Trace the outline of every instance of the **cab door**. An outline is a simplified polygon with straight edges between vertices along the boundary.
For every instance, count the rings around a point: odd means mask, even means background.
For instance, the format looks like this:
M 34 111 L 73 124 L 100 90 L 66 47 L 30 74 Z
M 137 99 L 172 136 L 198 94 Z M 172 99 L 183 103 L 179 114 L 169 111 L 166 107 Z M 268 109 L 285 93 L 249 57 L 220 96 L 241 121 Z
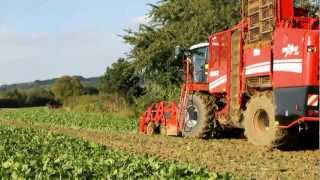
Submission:
M 227 92 L 227 84 L 229 75 L 228 70 L 228 65 L 230 61 L 230 45 L 231 33 L 229 32 L 225 32 L 215 35 L 211 36 L 210 39 L 210 52 L 209 73 L 209 78 L 208 76 L 209 84 L 209 92 L 212 93 L 223 93 Z

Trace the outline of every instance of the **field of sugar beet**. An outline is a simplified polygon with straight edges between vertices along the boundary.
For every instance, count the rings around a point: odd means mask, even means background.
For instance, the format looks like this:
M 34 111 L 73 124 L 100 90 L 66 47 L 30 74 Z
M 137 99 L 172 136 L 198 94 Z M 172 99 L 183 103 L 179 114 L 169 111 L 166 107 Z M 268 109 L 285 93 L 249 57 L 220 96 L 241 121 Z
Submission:
M 283 151 L 250 145 L 245 139 L 227 139 L 205 140 L 160 136 L 147 136 L 138 134 L 136 128 L 138 122 L 134 119 L 128 119 L 109 114 L 79 113 L 60 110 L 49 110 L 45 108 L 32 108 L 30 109 L 0 110 L 0 132 L 2 137 L 0 149 L 0 176 L 34 178 L 51 177 L 55 178 L 76 176 L 81 178 L 92 177 L 109 179 L 130 177 L 135 178 L 169 178 L 178 179 L 183 178 L 192 179 L 197 178 L 206 179 L 320 179 L 320 149 L 311 149 Z M 18 155 L 16 150 L 11 148 L 18 148 Z

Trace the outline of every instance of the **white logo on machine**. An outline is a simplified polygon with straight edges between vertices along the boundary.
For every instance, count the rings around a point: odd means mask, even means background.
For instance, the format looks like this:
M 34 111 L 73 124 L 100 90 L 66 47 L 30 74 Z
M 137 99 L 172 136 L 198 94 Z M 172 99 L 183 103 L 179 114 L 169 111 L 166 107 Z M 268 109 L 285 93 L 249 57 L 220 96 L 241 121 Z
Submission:
M 253 51 L 253 56 L 260 56 L 261 54 L 261 49 L 257 48 L 256 47 Z
M 283 48 L 282 49 L 282 54 L 283 52 L 285 57 L 286 57 L 294 55 L 298 55 L 300 54 L 299 49 L 299 47 L 292 44 L 288 44 L 288 46 Z
M 213 71 L 211 71 L 209 75 L 211 77 L 215 77 L 219 76 L 219 71 L 217 70 Z
M 216 36 L 213 37 L 211 42 L 213 46 L 219 46 L 219 44 L 218 40 Z

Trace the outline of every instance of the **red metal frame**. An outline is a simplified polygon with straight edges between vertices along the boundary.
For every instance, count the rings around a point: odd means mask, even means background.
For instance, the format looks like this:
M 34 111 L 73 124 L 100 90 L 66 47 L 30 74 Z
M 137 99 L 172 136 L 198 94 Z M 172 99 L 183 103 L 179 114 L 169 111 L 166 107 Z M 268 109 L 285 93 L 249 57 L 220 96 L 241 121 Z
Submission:
M 320 117 L 301 117 L 299 118 L 288 125 L 286 126 L 278 126 L 279 128 L 284 129 L 288 129 L 293 127 L 304 122 L 320 122 Z
M 186 85 L 189 90 L 189 91 L 194 92 L 208 92 L 208 87 L 209 89 L 208 85 L 209 87 L 208 83 L 190 83 L 186 84 Z
M 148 107 L 147 111 L 140 116 L 139 125 L 139 132 L 145 134 L 149 133 L 148 132 L 148 126 L 150 122 L 154 123 L 158 126 L 161 126 L 168 129 L 172 135 L 178 135 L 179 133 L 179 128 L 177 127 L 180 127 L 179 122 L 177 117 L 178 111 L 178 107 L 175 102 L 169 103 L 167 103 L 162 101 L 157 104 L 154 104 Z

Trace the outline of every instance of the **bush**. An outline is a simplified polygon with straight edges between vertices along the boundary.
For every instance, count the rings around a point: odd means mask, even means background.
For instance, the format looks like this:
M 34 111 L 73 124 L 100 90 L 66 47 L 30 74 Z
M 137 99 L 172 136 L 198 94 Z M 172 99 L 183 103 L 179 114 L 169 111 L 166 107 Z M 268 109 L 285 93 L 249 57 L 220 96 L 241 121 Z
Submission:
M 89 86 L 87 86 L 83 88 L 82 93 L 84 95 L 98 95 L 99 94 L 99 90 L 95 87 Z
M 63 101 L 69 97 L 78 96 L 82 94 L 83 86 L 80 81 L 80 80 L 74 77 L 66 76 L 64 76 L 56 80 L 52 86 L 52 92 L 53 92 L 55 97 L 60 100 Z
M 141 86 L 141 78 L 136 74 L 134 65 L 130 61 L 126 59 L 121 58 L 115 63 L 114 63 L 109 67 L 107 67 L 105 74 L 101 79 L 100 90 L 105 93 L 114 95 L 115 94 L 124 98 L 129 104 L 133 104 L 134 102 L 134 98 L 138 97 L 142 94 L 143 90 Z
M 99 112 L 103 110 L 98 106 L 99 102 L 99 98 L 98 96 L 86 95 L 82 95 L 84 96 L 71 97 L 67 98 L 64 102 L 64 107 L 68 109 L 77 111 L 86 112 Z
M 129 117 L 133 116 L 133 113 L 131 109 L 124 98 L 122 98 L 116 95 L 108 95 L 105 94 L 101 95 L 85 95 L 76 97 L 72 97 L 68 98 L 64 101 L 64 107 L 70 110 L 82 112 L 89 112 L 108 113 L 117 113 L 122 116 L 125 117 Z
M 135 114 L 138 115 L 142 112 L 144 112 L 148 106 L 152 104 L 152 103 L 156 103 L 162 101 L 168 101 L 166 102 L 173 101 L 179 101 L 180 93 L 180 88 L 179 88 L 176 86 L 164 87 L 160 85 L 156 84 L 149 84 L 146 88 L 145 93 L 144 95 L 140 97 L 135 100 Z

